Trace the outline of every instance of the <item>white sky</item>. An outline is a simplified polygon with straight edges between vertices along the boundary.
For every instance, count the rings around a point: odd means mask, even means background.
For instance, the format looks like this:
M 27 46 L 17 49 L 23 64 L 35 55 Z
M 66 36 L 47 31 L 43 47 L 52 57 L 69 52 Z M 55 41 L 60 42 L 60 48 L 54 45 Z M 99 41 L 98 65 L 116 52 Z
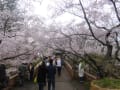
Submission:
M 45 21 L 46 23 L 47 24 L 49 25 L 52 21 L 53 22 L 51 19 L 52 14 L 54 13 L 53 8 L 54 7 L 56 6 L 56 3 L 54 2 L 58 1 L 62 1 L 60 0 L 20 0 L 22 4 L 21 3 L 21 8 L 25 9 L 24 8 L 29 12 L 26 14 L 31 15 L 33 15 L 34 17 L 34 15 L 42 17 L 47 21 Z M 65 25 L 67 24 L 74 19 L 76 20 L 76 22 L 82 21 L 81 20 L 81 19 L 77 17 L 75 17 L 75 16 L 68 13 L 66 13 L 60 16 L 53 20 L 59 23 L 61 23 Z M 84 3 L 83 3 L 85 7 L 90 6 L 88 5 L 94 1 L 95 0 L 87 1 L 89 0 L 84 0 Z M 105 11 L 109 13 L 110 11 L 111 13 L 110 9 L 111 8 L 107 5 L 105 5 L 103 9 Z M 75 2 L 78 2 L 78 0 L 75 0 Z M 42 3 L 39 2 L 42 1 Z
M 41 4 L 41 6 L 38 2 L 34 2 L 33 4 L 35 11 L 34 9 L 34 14 L 42 16 L 46 18 L 47 18 L 52 14 L 50 10 L 48 12 L 48 6 L 53 4 L 52 1 L 53 0 L 43 0 Z
M 52 18 L 51 18 L 54 12 L 53 9 L 54 6 L 56 6 L 55 3 L 55 1 L 60 1 L 58 0 L 43 0 L 42 1 L 42 3 L 37 2 L 42 0 L 39 0 L 30 0 L 32 1 L 26 0 L 21 0 L 19 1 L 23 4 L 20 4 L 20 9 L 21 7 L 24 11 L 24 9 L 28 11 L 27 14 L 27 15 L 38 16 L 42 17 L 46 19 L 46 24 L 49 24 L 54 21 L 51 21 Z M 70 14 L 66 13 L 62 15 L 58 18 L 58 17 L 55 19 L 53 20 L 59 23 L 64 23 L 64 25 L 68 23 L 73 19 L 75 18 L 76 19 L 78 20 L 76 21 L 80 20 L 80 19 Z
M 52 7 L 56 6 L 55 5 L 55 3 L 53 3 L 57 0 L 43 0 L 42 4 L 40 5 L 36 2 L 34 3 L 34 7 L 35 11 L 34 9 L 34 14 L 41 16 L 47 19 L 46 24 L 50 24 L 51 22 L 51 17 L 53 13 L 52 9 L 53 11 Z M 56 22 L 66 24 L 70 22 L 72 18 L 73 19 L 74 18 L 73 15 L 66 13 L 62 15 L 61 16 L 61 17 L 55 19 Z

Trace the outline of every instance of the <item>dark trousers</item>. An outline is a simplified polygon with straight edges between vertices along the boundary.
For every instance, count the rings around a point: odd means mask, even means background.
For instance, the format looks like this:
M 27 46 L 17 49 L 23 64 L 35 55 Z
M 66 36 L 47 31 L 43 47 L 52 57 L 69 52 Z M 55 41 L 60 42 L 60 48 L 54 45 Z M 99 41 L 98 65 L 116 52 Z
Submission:
M 50 80 L 49 78 L 48 83 L 48 90 L 56 90 L 55 89 L 55 80 Z M 52 88 L 53 89 L 51 89 L 51 88 Z
M 80 82 L 84 82 L 84 75 L 83 77 L 79 77 Z
M 57 67 L 58 75 L 59 76 L 61 76 L 61 70 L 62 68 L 61 67 Z
M 30 81 L 33 81 L 33 73 L 30 73 Z
M 38 83 L 39 86 L 39 90 L 44 90 L 44 83 Z
M 19 75 L 19 85 L 22 86 L 24 85 L 24 76 L 23 75 Z

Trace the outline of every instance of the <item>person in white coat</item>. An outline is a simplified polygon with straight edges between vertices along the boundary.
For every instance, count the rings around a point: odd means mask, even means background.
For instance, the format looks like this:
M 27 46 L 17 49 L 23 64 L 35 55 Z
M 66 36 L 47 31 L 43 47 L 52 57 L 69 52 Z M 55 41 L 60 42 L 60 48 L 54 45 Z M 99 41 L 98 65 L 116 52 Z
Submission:
M 85 63 L 82 61 L 80 61 L 78 68 L 78 75 L 81 83 L 82 82 L 84 81 L 84 71 Z
M 59 76 L 61 76 L 62 62 L 62 61 L 60 57 L 57 57 L 56 64 L 58 75 Z

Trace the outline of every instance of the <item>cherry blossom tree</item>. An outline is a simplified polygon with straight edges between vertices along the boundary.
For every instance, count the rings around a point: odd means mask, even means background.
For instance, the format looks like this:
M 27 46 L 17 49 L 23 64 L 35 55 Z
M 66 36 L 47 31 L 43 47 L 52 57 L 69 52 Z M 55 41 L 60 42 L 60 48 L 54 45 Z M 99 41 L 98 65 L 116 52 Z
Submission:
M 61 30 L 63 32 L 58 32 L 61 33 L 64 37 L 64 39 L 62 41 L 66 40 L 67 37 L 68 41 L 68 42 L 66 41 L 65 45 L 61 43 L 60 45 L 61 40 L 57 39 L 58 41 L 57 45 L 55 45 L 56 47 L 65 52 L 68 52 L 74 55 L 84 59 L 86 62 L 90 64 L 93 68 L 94 69 L 100 73 L 103 73 L 105 72 L 109 73 L 113 71 L 109 71 L 107 72 L 105 69 L 107 67 L 104 67 L 104 70 L 105 71 L 101 72 L 99 64 L 100 64 L 100 62 L 98 63 L 95 58 L 92 58 L 89 54 L 89 53 L 93 53 L 94 50 L 96 52 L 93 54 L 98 54 L 98 52 L 99 50 L 102 55 L 103 51 L 104 51 L 105 55 L 105 60 L 100 60 L 104 63 L 100 65 L 109 66 L 112 61 L 113 65 L 112 65 L 113 67 L 116 61 L 117 60 L 113 60 L 114 56 L 119 62 L 119 30 L 120 26 L 119 17 L 119 1 L 109 0 L 102 1 L 98 0 L 86 1 L 79 0 L 73 1 L 74 0 L 71 0 L 67 1 L 59 1 L 56 7 L 55 16 L 61 15 L 61 14 L 65 13 L 69 13 L 82 19 L 81 20 L 80 23 L 74 25 L 74 21 L 71 25 L 71 23 L 67 26 L 65 26 L 70 28 Z M 67 49 L 66 48 L 66 43 L 68 44 L 69 50 Z M 82 43 L 84 47 L 82 48 L 77 46 L 82 46 Z M 86 59 L 82 57 L 82 55 L 85 55 Z M 88 4 L 85 4 L 85 2 L 88 2 Z M 85 47 L 89 47 L 89 49 L 87 48 Z M 98 51 L 97 52 L 97 47 L 98 49 Z M 56 43 L 55 41 L 54 43 Z

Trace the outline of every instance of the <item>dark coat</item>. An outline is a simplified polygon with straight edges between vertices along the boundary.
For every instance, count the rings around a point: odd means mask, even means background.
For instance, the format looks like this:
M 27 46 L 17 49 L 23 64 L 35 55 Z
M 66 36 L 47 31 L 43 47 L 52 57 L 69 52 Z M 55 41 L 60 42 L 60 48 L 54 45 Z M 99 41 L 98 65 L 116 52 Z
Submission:
M 41 65 L 40 67 L 39 65 L 37 77 L 37 82 L 40 83 L 45 83 L 46 79 L 46 76 L 47 70 L 45 65 Z
M 4 64 L 0 64 L 0 82 L 4 81 L 4 80 L 6 77 L 6 70 L 5 72 L 6 68 Z
M 34 72 L 34 66 L 32 65 L 30 70 L 30 65 L 28 69 L 28 70 L 31 76 L 33 76 Z
M 4 64 L 0 64 L 0 90 L 3 90 L 1 89 L 7 87 L 8 82 L 8 78 L 6 74 L 6 68 Z
M 32 64 L 30 69 L 30 64 L 28 68 L 28 69 L 30 76 L 30 80 L 33 80 L 34 70 L 34 66 Z
M 51 64 L 47 67 L 47 78 L 50 80 L 55 80 L 56 68 L 56 67 Z

